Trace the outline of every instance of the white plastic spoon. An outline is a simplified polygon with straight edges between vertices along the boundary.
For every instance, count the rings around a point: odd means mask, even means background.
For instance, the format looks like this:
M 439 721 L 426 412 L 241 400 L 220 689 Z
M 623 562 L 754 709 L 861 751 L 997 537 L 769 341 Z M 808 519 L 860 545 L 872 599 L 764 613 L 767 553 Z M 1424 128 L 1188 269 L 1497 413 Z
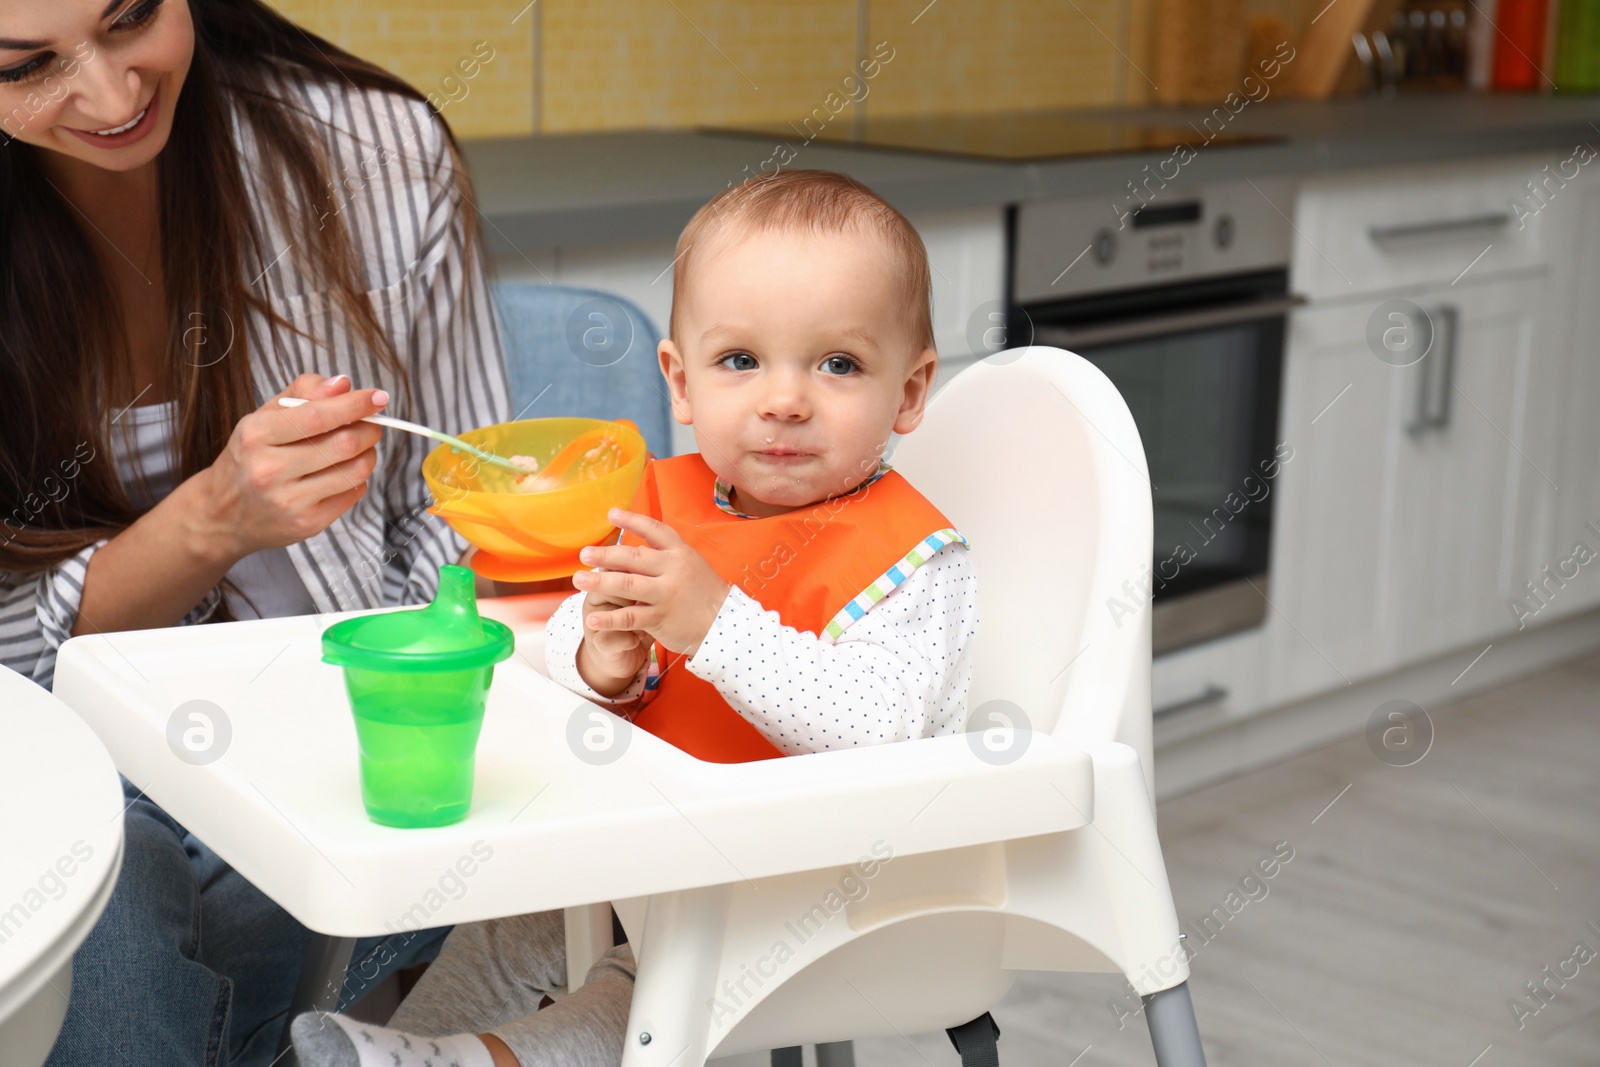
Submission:
M 382 415 L 373 415 L 359 420 L 377 425 L 409 432 L 438 441 L 496 467 L 519 476 L 525 476 L 534 472 L 526 467 L 520 466 L 494 454 L 483 450 L 442 432 L 414 423 Z M 283 397 L 278 401 L 281 406 L 292 408 L 308 403 L 303 398 Z

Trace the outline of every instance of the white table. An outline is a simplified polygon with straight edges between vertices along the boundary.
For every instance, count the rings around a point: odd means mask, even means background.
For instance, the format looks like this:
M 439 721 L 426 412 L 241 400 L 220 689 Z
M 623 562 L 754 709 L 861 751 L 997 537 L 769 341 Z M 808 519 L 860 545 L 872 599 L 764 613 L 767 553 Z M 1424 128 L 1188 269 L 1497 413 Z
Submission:
M 78 637 L 60 649 L 54 692 L 94 726 L 124 774 L 260 889 L 322 938 L 316 944 L 299 1003 L 328 1004 L 348 956 L 348 939 L 559 908 L 573 909 L 686 889 L 853 863 L 869 853 L 883 826 L 861 818 L 862 810 L 895 810 L 897 855 L 978 844 L 1001 815 L 1024 837 L 1082 825 L 1051 781 L 1091 781 L 1088 754 L 1041 742 L 1002 774 L 972 756 L 965 737 L 940 738 L 874 750 L 871 776 L 863 774 L 863 750 L 746 764 L 704 764 L 568 692 L 542 675 L 544 621 L 557 598 L 546 595 L 485 602 L 484 613 L 505 621 L 517 635 L 517 654 L 497 668 L 479 744 L 473 808 L 464 822 L 434 829 L 394 829 L 370 822 L 360 801 L 356 736 L 339 669 L 320 662 L 320 634 L 342 614 Z M 186 705 L 213 720 L 211 761 L 177 756 L 168 724 Z M 593 907 L 569 915 L 569 976 L 585 956 L 610 943 L 610 926 L 570 917 L 595 915 Z M 585 747 L 586 739 L 627 741 L 597 752 Z M 1092 791 L 1073 798 L 1079 810 L 1092 811 Z M 590 944 L 571 949 L 575 928 Z
M 55 1042 L 67 1010 L 72 978 L 72 957 L 104 910 L 120 869 L 123 844 L 123 794 L 111 757 L 87 724 L 47 691 L 0 666 L 0 871 L 0 1067 L 39 1067 Z

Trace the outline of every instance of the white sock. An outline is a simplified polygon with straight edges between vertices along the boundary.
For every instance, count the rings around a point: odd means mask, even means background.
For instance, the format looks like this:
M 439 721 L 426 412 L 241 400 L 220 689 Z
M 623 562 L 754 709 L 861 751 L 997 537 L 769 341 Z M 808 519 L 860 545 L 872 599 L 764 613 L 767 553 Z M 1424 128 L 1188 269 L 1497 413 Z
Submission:
M 464 1034 L 436 1037 L 423 1037 L 351 1019 L 337 1013 L 305 1013 L 295 1020 L 291 1031 L 296 1051 L 305 1067 L 493 1067 L 492 1054 L 476 1035 Z

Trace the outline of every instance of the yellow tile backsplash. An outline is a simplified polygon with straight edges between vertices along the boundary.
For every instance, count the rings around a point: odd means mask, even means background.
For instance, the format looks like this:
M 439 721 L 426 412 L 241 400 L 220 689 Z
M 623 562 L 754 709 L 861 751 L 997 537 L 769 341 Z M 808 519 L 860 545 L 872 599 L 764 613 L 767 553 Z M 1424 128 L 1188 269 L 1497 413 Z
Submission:
M 530 11 L 519 16 L 523 3 L 464 0 L 447 6 L 423 0 L 269 0 L 283 14 L 348 51 L 388 68 L 429 95 L 460 137 L 484 137 L 528 134 L 535 131 L 535 22 Z
M 979 3 L 959 0 L 874 0 L 870 8 L 870 40 L 889 41 L 898 55 L 881 78 L 870 107 L 874 115 L 931 112 L 970 112 L 1108 105 L 1117 102 L 1116 85 L 1120 63 L 1114 44 L 1122 30 L 1120 22 L 1128 5 L 1117 0 L 1011 0 L 1001 3 Z
M 677 127 L 799 118 L 851 71 L 856 59 L 857 0 L 789 0 L 761 3 L 730 3 L 725 0 L 542 0 L 543 130 L 552 132 L 639 127 Z
M 433 97 L 461 137 L 484 137 L 639 128 L 680 128 L 711 124 L 803 122 L 857 99 L 872 115 L 1134 105 L 1153 99 L 1151 37 L 1155 0 L 626 0 L 456 0 L 446 8 L 419 0 L 271 0 L 284 14 L 341 46 L 393 70 Z M 1293 26 L 1303 23 L 1311 0 L 1250 0 L 1246 10 L 1272 12 Z M 875 61 L 871 78 L 860 77 L 860 63 Z

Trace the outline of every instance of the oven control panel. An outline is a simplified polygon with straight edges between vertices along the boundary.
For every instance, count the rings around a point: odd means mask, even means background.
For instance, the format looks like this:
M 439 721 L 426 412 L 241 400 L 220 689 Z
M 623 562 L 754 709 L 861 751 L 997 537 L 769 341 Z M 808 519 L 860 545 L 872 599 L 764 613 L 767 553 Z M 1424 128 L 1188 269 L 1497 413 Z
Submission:
M 1179 181 L 1122 195 L 1028 202 L 1018 206 L 1011 268 L 1014 300 L 1024 304 L 1250 271 L 1286 268 L 1290 258 L 1295 190 L 1293 180 L 1279 179 L 1183 186 Z

